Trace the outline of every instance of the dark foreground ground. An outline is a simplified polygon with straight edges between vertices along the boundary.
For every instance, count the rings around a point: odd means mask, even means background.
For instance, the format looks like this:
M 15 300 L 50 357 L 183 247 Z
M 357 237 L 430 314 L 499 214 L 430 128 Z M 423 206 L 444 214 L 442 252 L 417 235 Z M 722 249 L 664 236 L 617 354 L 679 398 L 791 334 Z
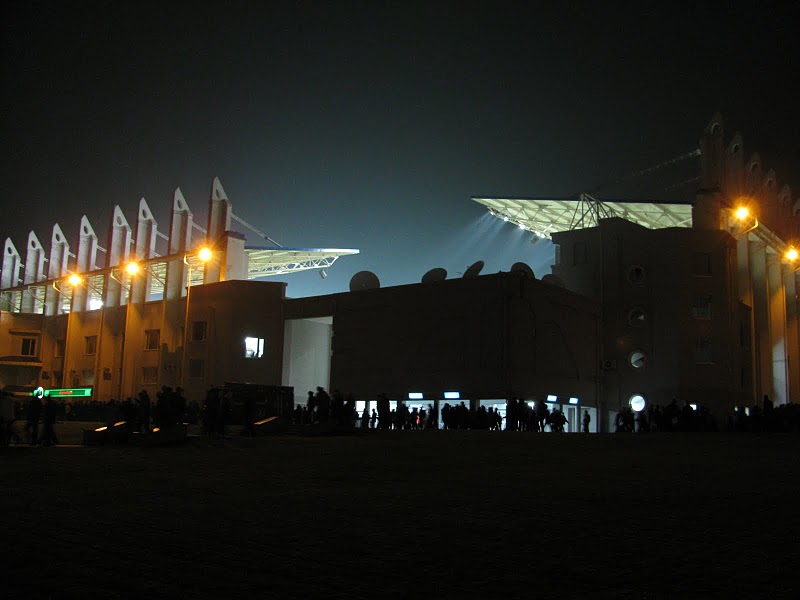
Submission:
M 0 451 L 3 580 L 8 598 L 145 598 L 149 597 L 280 598 L 528 597 L 739 598 L 797 597 L 799 579 L 800 435 L 574 435 L 471 432 L 409 432 L 355 437 L 192 439 L 183 446 L 150 448 L 11 448 Z

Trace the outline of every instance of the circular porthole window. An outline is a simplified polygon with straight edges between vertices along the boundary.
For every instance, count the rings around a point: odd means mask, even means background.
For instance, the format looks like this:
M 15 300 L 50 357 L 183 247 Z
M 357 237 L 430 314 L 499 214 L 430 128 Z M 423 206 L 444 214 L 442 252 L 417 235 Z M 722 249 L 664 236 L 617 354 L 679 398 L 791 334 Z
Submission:
M 629 401 L 629 405 L 631 409 L 635 412 L 640 412 L 645 409 L 646 404 L 645 399 L 641 394 L 635 394 L 630 397 Z
M 646 320 L 646 313 L 644 309 L 640 307 L 635 307 L 630 309 L 627 317 L 629 325 L 633 327 L 640 327 L 644 325 Z
M 630 282 L 635 283 L 639 283 L 643 282 L 646 276 L 646 272 L 645 268 L 641 265 L 634 265 L 629 268 L 628 273 L 628 278 Z
M 647 363 L 647 355 L 643 351 L 639 350 L 635 350 L 630 354 L 629 359 L 629 363 L 633 368 L 638 369 L 645 367 Z

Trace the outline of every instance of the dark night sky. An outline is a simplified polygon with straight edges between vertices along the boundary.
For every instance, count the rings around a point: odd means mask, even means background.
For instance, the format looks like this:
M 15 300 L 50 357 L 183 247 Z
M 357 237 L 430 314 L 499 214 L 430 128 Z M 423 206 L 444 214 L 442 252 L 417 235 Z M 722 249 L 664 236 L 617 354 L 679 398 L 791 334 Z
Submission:
M 133 223 L 139 197 L 146 198 L 165 232 L 173 189 L 180 186 L 198 220 L 204 225 L 211 178 L 219 175 L 237 213 L 285 246 L 360 248 L 361 256 L 341 259 L 323 281 L 316 272 L 289 277 L 289 296 L 342 291 L 355 271 L 372 269 L 386 286 L 415 282 L 431 267 L 444 266 L 454 277 L 478 258 L 487 261 L 486 273 L 507 270 L 515 260 L 526 260 L 540 276 L 549 271 L 553 248 L 548 242 L 531 246 L 528 235 L 487 216 L 471 195 L 568 196 L 677 156 L 696 147 L 702 129 L 716 110 L 723 114 L 727 137 L 742 130 L 747 152 L 759 151 L 765 164 L 800 193 L 800 125 L 797 112 L 798 19 L 775 3 L 743 4 L 719 14 L 710 6 L 656 8 L 643 2 L 635 13 L 618 11 L 609 3 L 572 4 L 570 8 L 499 3 L 429 2 L 231 2 L 178 4 L 164 3 L 66 3 L 6 2 L 2 22 L 3 238 L 10 235 L 20 250 L 32 228 L 47 247 L 53 222 L 59 222 L 74 245 L 80 216 L 86 213 L 101 236 L 117 203 Z M 666 172 L 658 184 L 639 181 L 615 194 L 658 199 L 662 187 L 686 176 Z M 679 190 L 685 200 L 693 197 L 692 185 Z

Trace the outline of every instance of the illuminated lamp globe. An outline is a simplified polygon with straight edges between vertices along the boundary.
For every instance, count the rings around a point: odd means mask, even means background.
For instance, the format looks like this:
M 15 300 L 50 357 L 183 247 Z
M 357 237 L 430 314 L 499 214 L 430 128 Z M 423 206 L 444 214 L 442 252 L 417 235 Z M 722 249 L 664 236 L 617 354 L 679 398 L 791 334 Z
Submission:
M 80 275 L 76 274 L 71 274 L 68 278 L 67 280 L 70 285 L 75 286 L 79 285 L 82 281 L 82 279 Z
M 736 218 L 740 220 L 744 220 L 748 217 L 750 213 L 747 207 L 742 206 L 742 207 L 737 208 L 734 214 Z
M 786 259 L 790 261 L 794 261 L 797 260 L 800 255 L 800 254 L 797 249 L 793 248 L 789 248 L 786 253 L 785 255 Z
M 126 265 L 125 269 L 128 274 L 132 276 L 138 274 L 140 270 L 140 266 L 135 262 L 131 262 Z
M 197 255 L 199 259 L 203 262 L 208 262 L 212 257 L 212 251 L 208 247 L 204 247 L 199 250 Z

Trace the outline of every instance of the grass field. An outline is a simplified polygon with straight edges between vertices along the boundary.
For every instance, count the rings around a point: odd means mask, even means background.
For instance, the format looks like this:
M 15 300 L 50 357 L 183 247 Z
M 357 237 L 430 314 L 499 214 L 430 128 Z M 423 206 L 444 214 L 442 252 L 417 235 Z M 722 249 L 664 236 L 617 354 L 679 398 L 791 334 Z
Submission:
M 9 598 L 250 597 L 300 598 L 511 597 L 757 598 L 797 596 L 799 563 L 800 435 L 572 435 L 476 432 L 392 432 L 384 434 L 342 437 L 195 438 L 177 447 L 12 448 L 1 450 L 4 579 Z

